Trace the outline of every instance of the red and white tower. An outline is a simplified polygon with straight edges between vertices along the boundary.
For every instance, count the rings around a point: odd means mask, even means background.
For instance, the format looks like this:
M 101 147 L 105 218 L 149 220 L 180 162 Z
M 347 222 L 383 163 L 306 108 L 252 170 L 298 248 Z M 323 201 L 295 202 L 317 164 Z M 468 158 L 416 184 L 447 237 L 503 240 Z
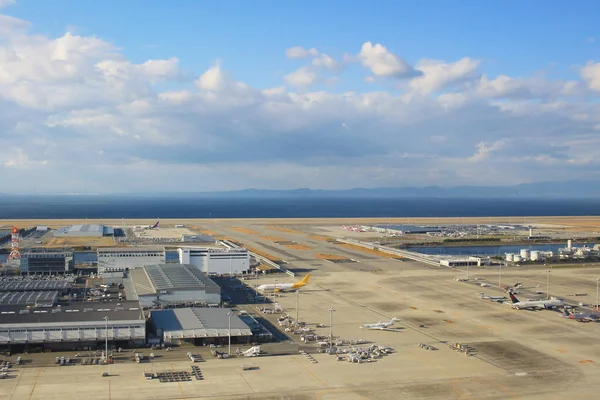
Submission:
M 19 249 L 19 231 L 15 226 L 12 230 L 11 239 L 11 251 L 9 255 L 7 260 L 19 260 L 21 259 L 21 255 Z

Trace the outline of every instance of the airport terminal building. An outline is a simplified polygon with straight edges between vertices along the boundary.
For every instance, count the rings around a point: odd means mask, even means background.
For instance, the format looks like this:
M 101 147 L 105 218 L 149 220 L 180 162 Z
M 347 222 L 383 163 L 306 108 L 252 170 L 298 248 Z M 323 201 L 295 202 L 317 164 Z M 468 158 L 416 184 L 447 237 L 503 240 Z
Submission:
M 178 249 L 179 261 L 182 264 L 190 264 L 195 266 L 203 272 L 209 274 L 237 274 L 246 273 L 250 267 L 250 256 L 248 250 L 243 248 L 229 249 L 198 247 L 183 247 Z

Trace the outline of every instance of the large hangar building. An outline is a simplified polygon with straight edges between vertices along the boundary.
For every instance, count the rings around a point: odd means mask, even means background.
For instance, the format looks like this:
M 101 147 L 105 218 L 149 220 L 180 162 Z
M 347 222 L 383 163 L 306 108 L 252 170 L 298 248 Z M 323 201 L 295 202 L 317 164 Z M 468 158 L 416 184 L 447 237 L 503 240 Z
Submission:
M 58 229 L 54 232 L 54 237 L 97 237 L 110 236 L 114 235 L 114 228 L 106 226 L 99 224 L 77 224 L 66 227 L 62 227 Z
M 162 338 L 164 343 L 178 344 L 184 341 L 192 341 L 197 344 L 215 344 L 220 343 L 224 344 L 231 333 L 232 343 L 246 343 L 252 338 L 252 330 L 237 316 L 224 308 L 178 308 L 174 309 L 151 311 L 150 319 L 158 336 Z
M 158 265 L 147 265 L 142 268 L 131 270 L 129 274 L 130 284 L 125 284 L 126 291 L 128 287 L 135 292 L 126 294 L 128 299 L 137 298 L 144 308 L 150 308 L 156 305 L 215 304 L 221 304 L 221 288 L 201 271 L 193 265 L 179 264 L 160 264 Z

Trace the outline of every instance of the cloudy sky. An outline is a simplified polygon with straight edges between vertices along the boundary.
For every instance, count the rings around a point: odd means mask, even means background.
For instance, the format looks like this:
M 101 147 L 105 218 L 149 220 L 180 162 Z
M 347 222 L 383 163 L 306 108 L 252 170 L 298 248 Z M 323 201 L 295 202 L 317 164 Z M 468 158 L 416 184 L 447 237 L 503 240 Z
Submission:
M 600 1 L 579 1 L 576 8 L 565 1 L 379 1 L 375 2 L 321 1 L 160 1 L 0 0 L 0 144 L 1 192 L 84 192 L 205 191 L 251 188 L 283 189 L 447 185 L 496 185 L 551 180 L 600 179 Z

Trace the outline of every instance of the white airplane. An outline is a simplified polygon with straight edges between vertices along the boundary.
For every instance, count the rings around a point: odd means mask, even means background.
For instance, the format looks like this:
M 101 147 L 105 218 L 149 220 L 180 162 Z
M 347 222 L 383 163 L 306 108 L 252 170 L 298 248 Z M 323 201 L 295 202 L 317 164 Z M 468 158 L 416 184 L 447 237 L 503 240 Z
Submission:
M 138 230 L 142 230 L 151 229 L 149 230 L 155 229 L 159 227 L 160 221 L 158 221 L 153 225 L 138 225 L 133 227 L 133 228 Z
M 360 328 L 378 330 L 389 330 L 394 331 L 398 329 L 394 328 L 389 328 L 394 325 L 396 321 L 399 321 L 399 319 L 395 317 L 392 317 L 389 322 L 385 322 L 379 321 L 378 323 L 372 324 L 364 324 L 360 326 Z
M 516 298 L 512 292 L 508 292 L 512 301 L 511 307 L 517 309 L 551 309 L 556 307 L 560 307 L 564 306 L 564 301 L 559 299 L 543 300 L 524 301 L 520 301 Z
M 563 317 L 568 319 L 572 319 L 577 321 L 580 322 L 600 322 L 600 315 L 591 313 L 576 313 L 572 314 L 568 312 L 566 308 L 565 307 Z
M 479 297 L 482 299 L 487 299 L 491 301 L 498 302 L 503 302 L 508 299 L 507 298 L 506 296 L 487 296 L 483 294 L 485 293 L 479 293 Z
M 365 230 L 361 227 L 357 225 L 358 226 L 347 226 L 343 225 L 343 228 L 348 231 L 361 232 L 365 232 Z
M 270 291 L 281 292 L 287 290 L 292 290 L 301 288 L 309 283 L 310 274 L 308 274 L 303 277 L 303 279 L 297 282 L 293 283 L 287 283 L 265 284 L 261 285 L 256 288 L 260 291 Z

